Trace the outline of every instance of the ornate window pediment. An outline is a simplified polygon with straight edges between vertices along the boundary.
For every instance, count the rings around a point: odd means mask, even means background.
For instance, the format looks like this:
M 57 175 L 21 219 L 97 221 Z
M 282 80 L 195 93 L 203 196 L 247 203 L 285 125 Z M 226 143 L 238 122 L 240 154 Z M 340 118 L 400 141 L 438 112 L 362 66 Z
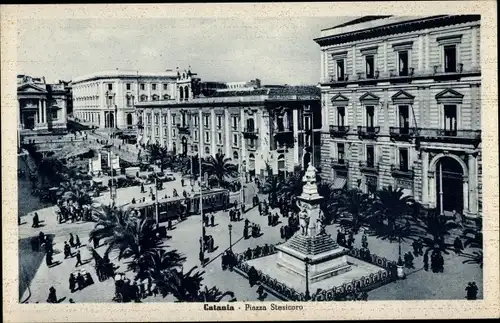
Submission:
M 332 59 L 335 60 L 343 59 L 347 58 L 347 51 L 341 51 L 343 52 L 339 52 L 333 53 L 331 55 Z
M 392 46 L 394 51 L 400 51 L 411 50 L 413 46 L 413 41 L 406 41 L 408 42 L 404 42 L 393 44 Z
M 464 95 L 452 89 L 445 89 L 436 95 L 436 99 L 439 104 L 462 104 Z
M 461 34 L 459 35 L 455 35 L 439 37 L 437 39 L 438 44 L 441 45 L 452 45 L 461 43 L 462 36 Z
M 377 53 L 378 47 L 379 46 L 373 46 L 369 47 L 360 49 L 360 51 L 363 56 L 370 55 L 375 55 Z
M 343 95 L 339 93 L 338 94 L 331 98 L 331 101 L 334 106 L 346 106 L 348 103 L 349 99 Z
M 380 98 L 372 93 L 368 92 L 364 94 L 359 99 L 362 104 L 369 105 L 378 105 L 380 101 Z
M 393 104 L 397 105 L 404 104 L 413 104 L 414 100 L 415 97 L 412 95 L 403 90 L 401 90 L 395 94 L 391 97 Z

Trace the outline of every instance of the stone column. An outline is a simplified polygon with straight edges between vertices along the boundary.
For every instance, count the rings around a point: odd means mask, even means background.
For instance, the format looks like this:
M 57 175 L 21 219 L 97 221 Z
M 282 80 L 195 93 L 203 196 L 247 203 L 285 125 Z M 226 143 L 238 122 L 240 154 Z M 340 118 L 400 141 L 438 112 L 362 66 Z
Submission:
M 471 69 L 475 69 L 478 67 L 477 52 L 478 47 L 477 40 L 477 29 L 474 27 L 472 27 L 471 30 Z
M 430 43 L 429 34 L 425 34 L 424 39 L 425 60 L 425 62 L 424 67 L 426 72 L 430 72 L 431 67 L 430 66 L 430 54 L 429 45 Z
M 37 117 L 37 123 L 42 123 L 42 111 L 41 100 L 38 100 L 38 104 Z
M 429 156 L 427 151 L 422 151 L 422 193 L 421 200 L 422 204 L 427 205 L 429 201 L 429 183 L 428 178 L 429 180 L 428 174 L 428 170 Z
M 216 117 L 214 108 L 212 107 L 210 111 L 211 113 L 211 125 L 212 135 L 211 146 L 212 156 L 215 156 L 217 152 L 217 148 L 218 140 L 217 136 L 218 130 L 216 127 Z
M 468 213 L 470 212 L 469 207 L 469 181 L 468 176 L 464 176 L 463 181 L 463 209 L 464 207 L 463 213 Z
M 357 74 L 356 67 L 356 45 L 353 45 L 352 50 L 352 54 L 351 52 L 352 58 L 352 78 L 350 79 L 355 80 L 357 77 L 356 72 Z
M 167 109 L 167 137 L 166 135 L 167 143 L 167 148 L 170 152 L 173 148 L 171 128 L 172 130 L 172 123 L 171 110 L 169 109 Z M 146 122 L 146 121 L 143 115 L 143 121 Z
M 204 130 L 203 121 L 204 123 L 203 117 L 202 108 L 200 108 L 199 113 L 199 154 L 200 158 L 203 158 L 204 156 Z
M 245 116 L 243 107 L 240 110 L 240 135 L 241 141 L 240 139 L 241 149 L 241 159 L 242 163 L 245 162 L 246 162 L 246 148 L 245 141 L 242 135 L 242 133 L 245 127 L 245 120 L 244 116 Z
M 419 35 L 418 38 L 418 71 L 421 72 L 424 68 L 424 55 L 426 50 L 424 47 L 424 37 L 423 35 Z
M 388 69 L 387 59 L 388 53 L 388 51 L 387 40 L 384 40 L 383 43 L 383 69 L 384 73 L 387 73 Z
M 320 81 L 321 83 L 325 82 L 326 78 L 325 63 L 325 57 L 324 53 L 326 53 L 322 50 L 320 51 L 321 67 Z
M 230 108 L 226 107 L 224 109 L 224 126 L 225 139 L 224 137 L 225 145 L 225 154 L 227 158 L 232 158 L 231 149 L 231 137 L 232 139 L 231 123 L 229 109 Z
M 428 172 L 428 181 L 429 185 L 428 190 L 429 194 L 428 203 L 430 207 L 437 207 L 436 192 L 436 188 L 437 184 L 436 179 L 436 172 L 437 171 L 433 170 Z
M 43 123 L 47 123 L 47 109 L 46 102 L 47 104 L 46 100 L 42 100 L 42 111 Z
M 299 155 L 298 134 L 298 112 L 297 108 L 292 109 L 293 137 L 294 142 L 293 149 L 293 160 L 294 166 L 300 165 L 299 164 Z
M 473 154 L 469 154 L 467 158 L 468 160 L 468 168 L 469 196 L 469 205 L 468 205 L 470 214 L 471 213 L 476 214 L 478 210 L 477 207 L 477 184 L 476 163 L 476 159 Z

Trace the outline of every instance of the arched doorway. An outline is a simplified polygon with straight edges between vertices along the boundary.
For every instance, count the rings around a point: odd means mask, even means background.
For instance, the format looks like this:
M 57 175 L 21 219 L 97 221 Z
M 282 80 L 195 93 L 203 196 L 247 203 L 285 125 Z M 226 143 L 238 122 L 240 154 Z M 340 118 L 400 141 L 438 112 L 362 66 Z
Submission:
M 176 144 L 174 141 L 172 147 L 173 147 L 172 149 L 174 156 L 176 153 Z
M 303 169 L 306 169 L 311 161 L 311 153 L 309 152 L 305 152 L 303 156 Z
M 133 122 L 133 117 L 131 113 L 128 113 L 127 116 L 127 126 L 132 126 Z
M 182 141 L 182 154 L 186 155 L 188 151 L 188 145 L 186 137 L 183 137 L 181 141 Z
M 114 113 L 112 112 L 108 112 L 106 116 L 106 127 L 109 128 L 114 128 Z
M 249 153 L 249 163 L 248 168 L 251 182 L 252 181 L 253 181 L 255 177 L 255 156 L 252 152 L 250 155 Z
M 439 210 L 450 211 L 456 210 L 457 212 L 462 213 L 464 209 L 464 191 L 463 187 L 464 183 L 464 170 L 461 164 L 456 159 L 449 157 L 441 157 L 436 164 L 436 196 L 437 206 Z

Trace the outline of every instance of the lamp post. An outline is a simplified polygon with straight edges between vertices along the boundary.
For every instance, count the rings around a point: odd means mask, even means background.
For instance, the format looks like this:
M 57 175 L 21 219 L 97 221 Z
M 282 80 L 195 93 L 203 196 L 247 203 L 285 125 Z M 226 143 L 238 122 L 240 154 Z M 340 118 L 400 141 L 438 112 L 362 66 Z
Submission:
M 306 300 L 310 300 L 309 283 L 309 276 L 308 278 L 309 271 L 308 273 L 309 269 L 308 267 L 310 259 L 306 257 L 305 260 L 304 258 L 305 263 L 306 287 L 305 296 Z
M 232 224 L 228 224 L 229 234 L 229 240 L 230 244 L 229 248 L 232 253 Z
M 200 197 L 199 201 L 199 205 L 201 217 L 201 235 L 202 237 L 201 252 L 202 256 L 204 253 L 204 239 L 205 237 L 203 233 L 204 233 L 204 217 L 203 210 L 202 189 L 202 166 L 201 153 L 201 149 L 200 151 L 198 165 L 199 163 L 199 193 Z M 202 134 L 201 121 L 199 124 L 200 128 L 199 129 L 199 143 L 202 143 Z M 200 116 L 202 113 L 202 109 L 200 106 Z

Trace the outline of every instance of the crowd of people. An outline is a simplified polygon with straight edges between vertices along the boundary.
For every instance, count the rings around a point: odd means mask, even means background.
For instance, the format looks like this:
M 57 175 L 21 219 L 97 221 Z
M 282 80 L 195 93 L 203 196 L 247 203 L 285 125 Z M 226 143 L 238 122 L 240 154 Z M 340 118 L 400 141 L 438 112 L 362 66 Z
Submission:
M 71 200 L 65 200 L 59 199 L 57 202 L 58 210 L 56 210 L 57 220 L 58 224 L 65 223 L 74 223 L 80 221 L 89 221 L 91 217 L 91 205 L 84 205 L 80 206 L 78 202 Z

